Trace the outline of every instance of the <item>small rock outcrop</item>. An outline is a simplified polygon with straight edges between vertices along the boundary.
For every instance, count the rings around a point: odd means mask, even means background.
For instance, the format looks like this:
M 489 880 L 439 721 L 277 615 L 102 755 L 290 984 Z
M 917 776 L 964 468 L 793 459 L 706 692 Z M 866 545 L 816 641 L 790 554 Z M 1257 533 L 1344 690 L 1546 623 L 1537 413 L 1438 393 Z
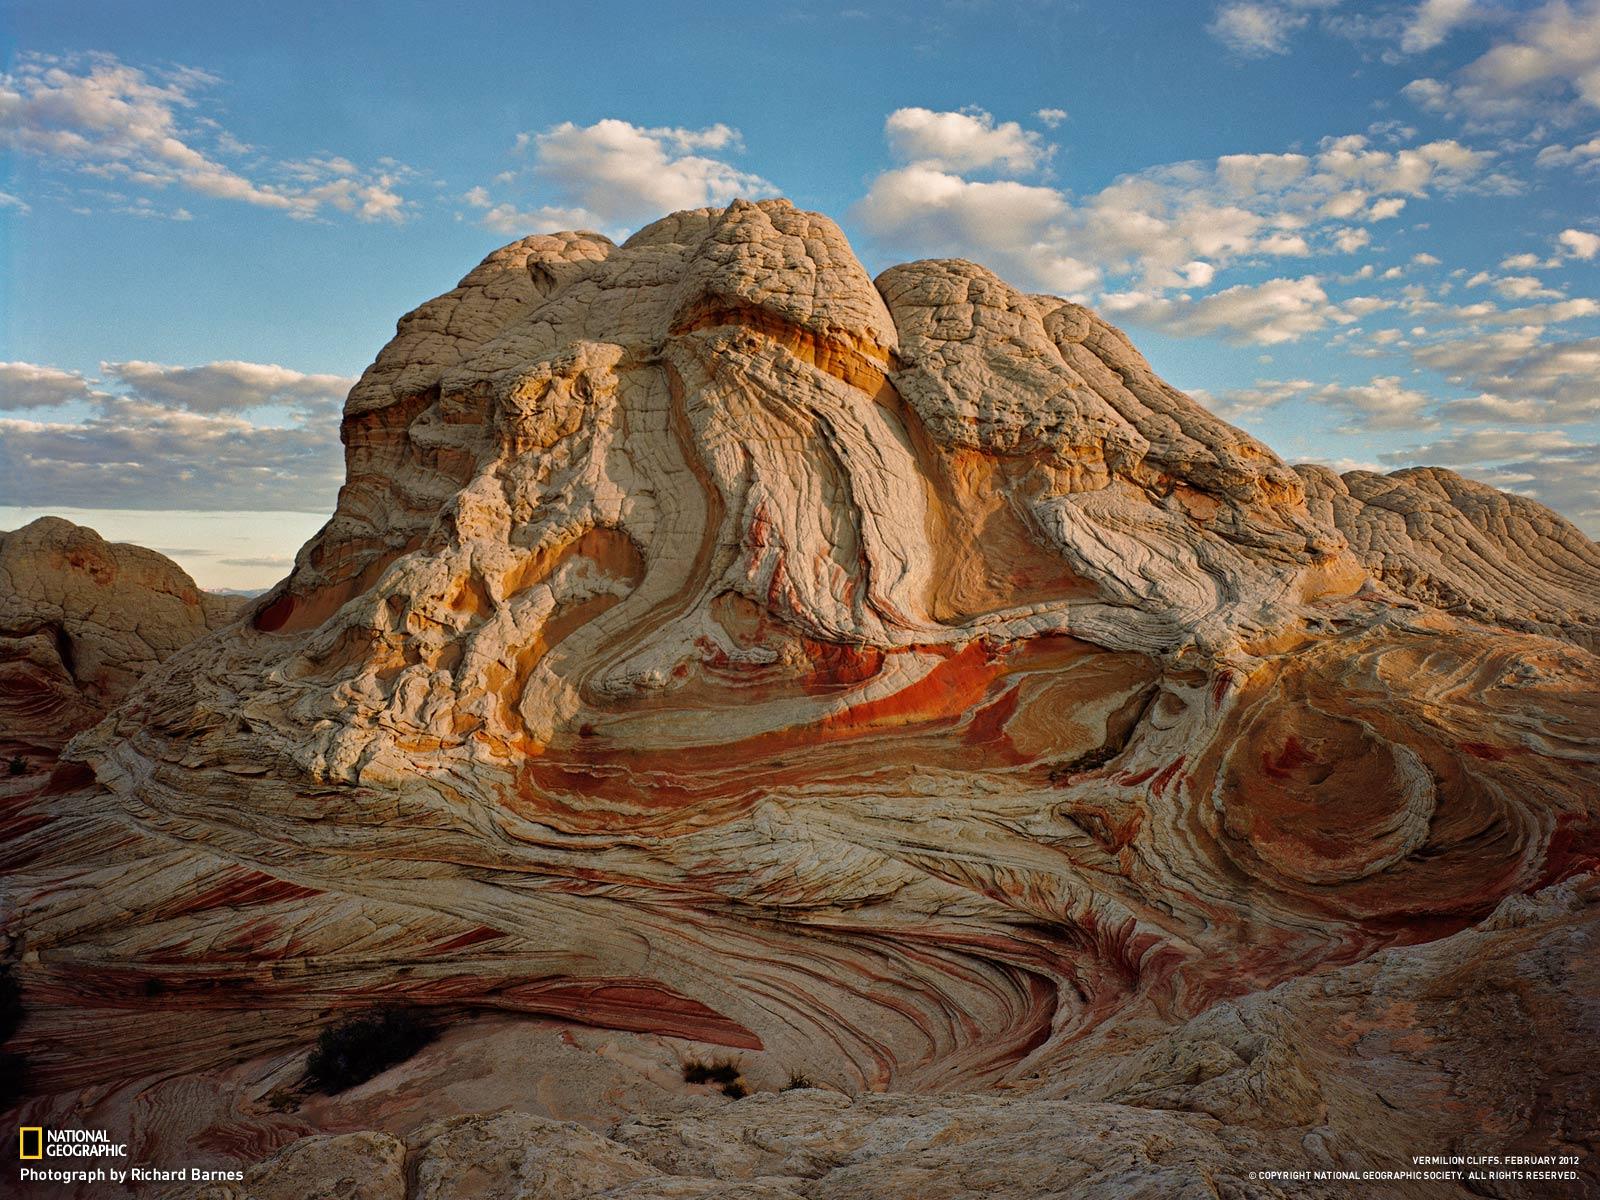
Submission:
M 146 547 L 106 542 L 93 530 L 56 517 L 43 517 L 15 531 L 0 533 L 0 751 L 54 755 L 73 734 L 97 722 L 142 676 L 200 635 L 232 621 L 244 600 L 205 592 L 173 561 Z
M 911 262 L 870 279 L 830 220 L 773 200 L 670 215 L 618 246 L 594 233 L 529 236 L 408 316 L 349 396 L 342 429 L 348 474 L 335 512 L 280 586 L 150 676 L 67 752 L 78 773 L 17 802 L 0 852 L 40 1123 L 68 1110 L 138 1131 L 144 1157 L 203 1143 L 250 1162 L 305 1132 L 422 1135 L 403 1081 L 428 1080 L 429 1119 L 461 1118 L 405 1150 L 407 1187 L 465 1196 L 475 1160 L 532 1181 L 577 1173 L 592 1195 L 704 1195 L 725 1177 L 753 1195 L 1275 1195 L 1239 1167 L 1392 1160 L 1400 1140 L 1368 1144 L 1350 1091 L 1378 1076 L 1415 1153 L 1447 1152 L 1492 1125 L 1504 1146 L 1585 1142 L 1584 1093 L 1549 1057 L 1595 1019 L 1594 974 L 1560 956 L 1588 908 L 1553 915 L 1546 968 L 1515 1007 L 1482 1002 L 1472 989 L 1512 986 L 1495 961 L 1430 956 L 1600 858 L 1600 661 L 1589 649 L 1600 576 L 1594 546 L 1552 512 L 1439 473 L 1375 477 L 1297 470 L 1160 379 L 1121 333 L 1078 304 L 1022 293 L 968 261 Z M 306 1048 L 337 1015 L 381 1003 L 561 1031 L 533 1087 L 511 1092 L 465 1028 L 336 1102 L 295 1091 Z M 672 1048 L 737 1056 L 752 1088 L 775 1091 L 790 1072 L 832 1090 L 734 1101 L 686 1085 Z M 1541 1093 L 1446 1039 L 1452 1011 L 1495 1029 L 1494 1046 L 1534 1028 Z M 612 1131 L 562 1159 L 493 1108 Z M 376 1142 L 312 1149 L 340 1163 L 396 1153 Z M 618 1095 L 648 1107 L 618 1125 Z

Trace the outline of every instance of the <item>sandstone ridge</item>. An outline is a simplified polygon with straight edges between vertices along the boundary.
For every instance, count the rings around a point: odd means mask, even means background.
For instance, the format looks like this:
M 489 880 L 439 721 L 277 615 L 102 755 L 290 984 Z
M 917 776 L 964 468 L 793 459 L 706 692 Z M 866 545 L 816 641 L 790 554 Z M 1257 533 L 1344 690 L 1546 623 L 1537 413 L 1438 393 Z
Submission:
M 128 692 L 141 676 L 198 636 L 231 621 L 243 603 L 240 598 L 203 592 L 179 566 L 159 553 L 134 545 L 106 542 L 95 531 L 56 517 L 43 517 L 0 538 L 0 749 L 52 757 L 73 734 L 95 722 Z
M 14 805 L 3 855 L 14 901 L 7 924 L 32 1012 L 21 1039 L 50 1113 L 102 1079 L 109 1044 L 125 1079 L 98 1102 L 108 1123 L 139 1111 L 150 1146 L 207 1137 L 246 1158 L 314 1129 L 376 1130 L 350 1152 L 417 1169 L 393 1141 L 424 1123 L 391 1107 L 294 1115 L 265 1102 L 331 1014 L 381 1001 L 465 1014 L 508 1013 L 588 1048 L 594 1068 L 507 1103 L 517 1111 L 611 1127 L 622 1092 L 678 1106 L 665 1046 L 722 1047 L 774 1090 L 790 1071 L 841 1093 L 902 1092 L 867 1115 L 886 1130 L 948 1093 L 1089 1094 L 1116 1110 L 1079 1114 L 1138 1141 L 1144 1109 L 1189 1113 L 1165 1131 L 1211 1162 L 1213 1122 L 1253 1121 L 1184 1088 L 1253 1097 L 1337 1163 L 1363 1153 L 1340 1056 L 1361 1028 L 1408 1082 L 1395 1096 L 1435 1143 L 1492 1118 L 1518 1144 L 1584 1139 L 1568 1118 L 1593 1096 L 1565 1082 L 1530 1106 L 1508 1080 L 1433 1123 L 1430 1087 L 1449 1093 L 1468 1072 L 1418 1076 L 1435 993 L 1372 1011 L 1318 983 L 1451 936 L 1597 862 L 1600 560 L 1591 541 L 1550 511 L 1440 472 L 1345 476 L 1293 467 L 1159 379 L 1122 334 L 1079 305 L 1017 291 L 972 262 L 918 261 L 869 278 L 832 222 L 777 200 L 671 215 L 617 246 L 595 233 L 539 235 L 510 244 L 407 318 L 350 394 L 343 423 L 347 473 L 336 511 L 277 589 L 151 674 L 107 720 L 74 740 L 52 784 Z M 1548 1033 L 1595 1017 L 1593 980 L 1568 973 L 1531 991 Z M 1320 1041 L 1301 1047 L 1283 1035 L 1288 1002 L 1315 1010 Z M 442 1066 L 435 1094 L 464 1114 L 475 1089 Z M 1135 1173 L 1103 1194 L 1175 1194 Z

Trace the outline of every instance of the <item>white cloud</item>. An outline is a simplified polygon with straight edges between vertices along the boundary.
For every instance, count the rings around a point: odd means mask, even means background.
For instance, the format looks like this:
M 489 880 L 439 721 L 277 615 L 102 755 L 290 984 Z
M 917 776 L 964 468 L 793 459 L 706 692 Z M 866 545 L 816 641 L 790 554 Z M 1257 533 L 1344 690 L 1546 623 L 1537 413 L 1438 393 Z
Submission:
M 13 409 L 53 407 L 83 399 L 91 408 L 81 421 L 0 418 L 0 504 L 150 509 L 319 511 L 331 506 L 344 471 L 338 433 L 338 401 L 354 380 L 345 377 L 301 372 L 271 364 L 222 362 L 193 367 L 171 367 L 134 361 L 102 364 L 105 391 L 76 373 L 21 362 L 0 367 L 0 408 Z M 288 408 L 287 417 L 272 418 L 272 408 Z M 245 411 L 266 409 L 254 420 Z
M 1543 324 L 1536 323 L 1498 330 L 1478 330 L 1417 347 L 1410 352 L 1417 364 L 1439 372 L 1451 383 L 1480 393 L 1475 399 L 1449 402 L 1443 410 L 1452 417 L 1469 420 L 1508 419 L 1542 423 L 1584 422 L 1600 415 L 1600 338 L 1545 342 Z
M 1364 385 L 1329 384 L 1318 389 L 1307 398 L 1341 411 L 1351 422 L 1339 432 L 1360 433 L 1370 430 L 1423 429 L 1438 426 L 1438 421 L 1427 411 L 1433 402 L 1432 397 L 1415 389 L 1404 387 L 1397 376 L 1376 377 Z
M 1507 276 L 1496 279 L 1492 284 L 1500 294 L 1509 299 L 1540 299 L 1544 298 L 1559 299 L 1563 295 L 1559 291 L 1545 286 L 1536 276 Z
M 1545 169 L 1569 167 L 1584 171 L 1600 168 L 1600 135 L 1570 147 L 1554 144 L 1542 148 L 1535 159 L 1535 166 Z
M 522 208 L 513 202 L 496 201 L 484 187 L 474 187 L 462 197 L 469 206 L 480 210 L 478 222 L 502 234 L 529 233 L 584 228 L 620 233 L 673 211 L 728 204 L 734 199 L 775 195 L 775 188 L 767 180 L 698 151 L 737 151 L 740 147 L 739 133 L 721 122 L 703 129 L 667 127 L 647 128 L 609 117 L 586 127 L 565 121 L 537 134 L 518 134 L 516 150 L 531 153 L 535 161 L 527 171 L 510 173 L 498 181 L 548 192 L 554 202 Z
M 1065 198 L 1052 188 L 1011 181 L 972 181 L 922 165 L 911 165 L 879 174 L 854 211 L 862 225 L 887 245 L 921 254 L 976 255 L 1013 282 L 1072 295 L 1096 285 L 1100 271 L 1066 251 L 1060 223 L 1071 211 Z
M 880 173 L 854 211 L 867 233 L 897 252 L 962 255 L 985 261 L 1020 286 L 1071 292 L 1094 285 L 1099 275 L 1134 276 L 1139 291 L 1208 286 L 1216 273 L 1237 261 L 1257 256 L 1304 257 L 1339 246 L 1347 253 L 1360 248 L 1368 234 L 1342 222 L 1392 217 L 1405 199 L 1467 187 L 1493 157 L 1449 139 L 1393 150 L 1374 148 L 1360 135 L 1326 139 L 1314 153 L 1233 154 L 1208 162 L 1173 163 L 1121 177 L 1102 190 L 1075 201 L 1051 186 L 1012 180 L 974 181 L 955 171 L 919 162 Z
M 1585 260 L 1593 259 L 1600 251 L 1600 235 L 1590 232 L 1569 228 L 1561 232 L 1557 239 L 1564 253 L 1572 257 Z
M 27 216 L 31 211 L 31 207 L 19 197 L 6 192 L 0 191 L 0 210 L 9 209 L 14 210 L 18 215 Z
M 1413 12 L 1402 33 L 1400 45 L 1405 53 L 1417 53 L 1431 49 L 1443 42 L 1448 35 L 1475 15 L 1475 0 L 1422 0 Z
M 1259 57 L 1287 53 L 1290 36 L 1307 22 L 1304 15 L 1273 4 L 1240 0 L 1219 6 L 1206 30 L 1231 50 L 1245 57 Z
M 17 411 L 36 408 L 54 407 L 89 398 L 92 393 L 90 382 L 79 373 L 25 362 L 0 362 L 0 411 Z
M 1572 298 L 1544 304 L 1524 306 L 1499 311 L 1494 304 L 1476 305 L 1453 311 L 1457 318 L 1472 320 L 1484 320 L 1492 324 L 1541 327 L 1600 315 L 1600 302 L 1589 298 Z
M 1334 235 L 1334 244 L 1341 253 L 1352 253 L 1366 246 L 1370 241 L 1370 233 L 1365 229 L 1354 227 L 1337 230 Z
M 1319 384 L 1307 379 L 1281 380 L 1259 380 L 1250 388 L 1229 390 L 1214 398 L 1208 397 L 1212 410 L 1230 420 L 1246 419 L 1294 400 L 1326 407 L 1341 413 L 1350 423 L 1337 431 L 1348 435 L 1371 430 L 1404 430 L 1433 428 L 1439 424 L 1429 411 L 1434 398 L 1415 389 L 1404 387 L 1397 376 L 1382 376 L 1363 385 Z
M 1297 397 L 1313 391 L 1317 386 L 1313 381 L 1305 379 L 1285 380 L 1258 379 L 1252 387 L 1230 389 L 1219 394 L 1213 394 L 1201 389 L 1194 390 L 1191 395 L 1211 411 L 1227 420 L 1235 422 L 1247 420 Z
M 598 229 L 604 222 L 598 215 L 579 208 L 562 208 L 554 206 L 543 206 L 537 209 L 521 210 L 509 203 L 495 203 L 485 188 L 478 186 L 463 194 L 462 200 L 470 207 L 482 210 L 477 222 L 492 231 L 506 235 L 525 235 L 573 230 Z
M 655 218 L 670 211 L 730 203 L 734 198 L 775 194 L 773 186 L 757 175 L 741 171 L 723 161 L 690 152 L 702 148 L 728 149 L 737 137 L 723 124 L 704 130 L 640 128 L 622 120 L 606 119 L 585 128 L 567 121 L 533 137 L 538 160 L 534 173 L 550 185 L 568 205 L 597 214 L 604 223 L 619 226 Z
M 1050 107 L 1038 109 L 1033 115 L 1048 128 L 1054 129 L 1068 119 L 1069 115 L 1066 109 Z
M 1256 285 L 1237 285 L 1198 299 L 1185 296 L 1166 298 L 1137 292 L 1115 293 L 1102 296 L 1101 305 L 1108 314 L 1185 336 L 1219 335 L 1234 343 L 1270 345 L 1291 341 L 1341 319 L 1340 311 L 1330 301 L 1317 276 L 1272 279 Z
M 1502 270 L 1521 271 L 1548 269 L 1559 265 L 1559 260 L 1543 258 L 1536 254 L 1525 252 L 1505 257 L 1499 264 Z
M 1574 105 L 1600 108 L 1600 0 L 1583 0 L 1575 6 L 1564 0 L 1554 0 L 1529 17 L 1515 23 L 1513 34 L 1455 73 L 1450 82 L 1424 77 L 1407 85 L 1403 92 L 1425 109 L 1453 115 L 1460 114 L 1480 123 L 1500 123 L 1548 112 L 1561 116 Z
M 41 158 L 52 165 L 137 188 L 162 189 L 177 186 L 210 198 L 237 201 L 307 219 L 328 207 L 366 221 L 401 221 L 407 204 L 394 187 L 407 170 L 396 162 L 365 172 L 343 159 L 323 158 L 280 163 L 269 169 L 277 179 L 251 178 L 224 159 L 250 150 L 209 118 L 182 119 L 200 106 L 202 93 L 220 81 L 206 72 L 182 67 L 147 71 L 127 65 L 108 53 L 77 56 L 20 55 L 11 74 L 0 75 L 0 146 Z M 187 216 L 186 210 L 160 213 L 146 205 L 128 209 L 138 215 Z
M 107 379 L 151 404 L 202 413 L 238 412 L 258 407 L 275 406 L 337 412 L 355 379 L 332 374 L 307 374 L 277 365 L 225 360 L 188 368 L 135 361 L 101 363 L 101 370 Z
M 932 168 L 959 173 L 1001 167 L 1018 172 L 1031 171 L 1050 155 L 1040 136 L 1011 121 L 996 125 L 991 114 L 980 109 L 939 112 L 912 106 L 894 111 L 885 121 L 885 133 L 891 153 L 902 162 L 924 164 Z

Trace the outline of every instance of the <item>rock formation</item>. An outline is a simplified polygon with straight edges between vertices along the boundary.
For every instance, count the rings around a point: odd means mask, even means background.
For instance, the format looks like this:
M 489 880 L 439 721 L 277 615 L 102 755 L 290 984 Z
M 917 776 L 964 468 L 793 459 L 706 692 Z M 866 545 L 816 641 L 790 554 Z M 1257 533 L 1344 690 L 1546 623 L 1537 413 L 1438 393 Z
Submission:
M 750 1200 L 877 1200 L 882 1197 L 1021 1199 L 1043 1196 L 1337 1198 L 1352 1196 L 1582 1195 L 1581 1187 L 1547 1184 L 1461 1191 L 1436 1181 L 1362 1182 L 1359 1177 L 1444 1148 L 1466 1157 L 1583 1153 L 1594 1139 L 1597 1081 L 1566 1039 L 1600 1037 L 1600 969 L 1591 950 L 1600 925 L 1600 876 L 1588 874 L 1538 894 L 1509 900 L 1478 927 L 1424 946 L 1390 949 L 1354 965 L 1214 1007 L 1139 1050 L 1079 1063 L 1033 1094 L 844 1096 L 822 1090 L 790 1090 L 682 1111 L 619 1119 L 600 1137 L 579 1127 L 510 1111 L 424 1122 L 401 1139 L 372 1132 L 307 1137 L 250 1170 L 242 1187 L 202 1192 L 202 1200 L 300 1200 L 340 1174 L 328 1161 L 374 1164 L 348 1173 L 371 1183 L 362 1200 L 441 1200 L 467 1195 L 631 1198 L 746 1197 Z M 1252 1181 L 1253 1169 L 1342 1172 L 1353 1179 Z M 1500 1123 L 1509 1110 L 1526 1114 L 1520 1131 Z
M 201 634 L 230 622 L 242 604 L 241 599 L 202 592 L 181 568 L 157 552 L 129 544 L 107 543 L 95 531 L 52 516 L 0 535 L 0 748 L 6 755 L 33 752 L 52 757 L 73 734 L 94 723 L 122 698 L 141 676 Z
M 611 1130 L 574 1195 L 709 1195 L 693 1178 L 738 1178 L 746 1196 L 983 1195 L 984 1164 L 1016 1173 L 1033 1146 L 1078 1156 L 1028 1194 L 1275 1195 L 1222 1169 L 1250 1148 L 1276 1166 L 1450 1152 L 1491 1122 L 1500 1143 L 1594 1147 L 1594 1083 L 1563 1074 L 1558 1048 L 1600 1012 L 1593 973 L 1570 948 L 1587 901 L 1552 917 L 1546 978 L 1510 975 L 1470 928 L 1597 863 L 1600 553 L 1555 513 L 1439 472 L 1380 477 L 1291 467 L 1157 378 L 1123 335 L 1077 304 L 1020 292 L 966 261 L 913 262 L 870 280 L 829 221 L 776 201 L 671 215 L 617 246 L 592 233 L 528 237 L 491 255 L 455 289 L 412 312 L 348 397 L 343 429 L 348 475 L 335 514 L 248 618 L 179 652 L 66 753 L 73 765 L 12 811 L 8 926 L 31 1014 L 22 1032 L 46 1121 L 96 1086 L 96 1118 L 245 1161 L 316 1130 L 369 1130 L 356 1142 L 306 1143 L 270 1168 L 291 1179 L 357 1160 L 428 1195 L 469 1194 L 449 1173 L 491 1152 L 545 1172 L 529 1112 Z M 329 1015 L 379 1002 L 519 1015 L 605 1066 L 496 1103 L 525 1115 L 437 1127 L 397 1099 L 275 1106 Z M 1508 1027 L 1534 1013 L 1544 1089 L 1531 1104 L 1509 1077 L 1470 1075 L 1471 1047 L 1425 1050 L 1466 1015 Z M 672 1086 L 672 1045 L 737 1052 L 760 1091 L 796 1072 L 853 1100 L 807 1092 L 729 1102 Z M 744 1117 L 801 1132 L 793 1149 L 723 1170 L 718 1146 Z M 669 1123 L 639 1127 L 594 1089 L 621 1064 Z M 1369 1046 L 1399 1114 L 1378 1144 L 1357 1101 Z M 467 1117 L 501 1086 L 440 1066 L 428 1093 Z M 1523 990 L 1518 1013 L 1474 999 L 1479 982 Z

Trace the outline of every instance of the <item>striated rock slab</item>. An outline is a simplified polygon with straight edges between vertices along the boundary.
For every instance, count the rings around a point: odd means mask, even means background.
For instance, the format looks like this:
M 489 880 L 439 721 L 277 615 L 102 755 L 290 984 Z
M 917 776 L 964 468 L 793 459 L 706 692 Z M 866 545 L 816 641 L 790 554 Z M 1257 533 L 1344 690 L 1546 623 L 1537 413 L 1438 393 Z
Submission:
M 344 421 L 347 475 L 337 511 L 277 589 L 150 677 L 68 752 L 75 769 L 8 810 L 6 928 L 30 1013 L 18 1038 L 49 1114 L 104 1088 L 108 1053 L 123 1076 L 97 1099 L 110 1120 L 139 1113 L 150 1152 L 200 1135 L 244 1160 L 340 1117 L 310 1104 L 292 1121 L 248 1110 L 257 1066 L 280 1078 L 340 1011 L 401 1002 L 455 1016 L 492 1011 L 639 1039 L 723 1046 L 770 1082 L 796 1072 L 842 1093 L 906 1093 L 851 1103 L 850 1128 L 934 1121 L 943 1094 L 1098 1087 L 1114 1105 L 1037 1109 L 1085 1157 L 1056 1165 L 1043 1193 L 1201 1194 L 1259 1134 L 1246 1093 L 1235 1114 L 1185 1097 L 1188 1043 L 1163 1041 L 1278 987 L 1312 986 L 1463 931 L 1517 898 L 1592 868 L 1600 854 L 1600 663 L 1580 635 L 1600 578 L 1592 546 L 1527 501 L 1504 504 L 1549 536 L 1473 535 L 1486 563 L 1499 537 L 1526 542 L 1521 592 L 1443 549 L 1449 511 L 1415 524 L 1411 544 L 1459 567 L 1450 594 L 1409 583 L 1362 532 L 1380 511 L 1367 486 L 1292 468 L 1158 379 L 1121 334 L 1078 305 L 1022 294 L 970 262 L 914 262 L 869 280 L 833 223 L 778 201 L 671 215 L 618 246 L 594 234 L 540 235 L 508 246 L 406 320 L 352 393 Z M 896 1188 L 1000 1186 L 989 1161 L 1046 1170 L 983 1129 L 1022 1128 L 1030 1105 L 991 1095 L 947 1162 L 931 1144 L 903 1150 Z M 1320 1069 L 1258 1054 L 1295 1139 L 1320 1126 Z M 615 1114 L 590 1085 L 551 1083 L 541 1116 Z M 1194 1050 L 1221 1078 L 1247 1057 L 1251 1035 L 1218 1026 Z M 1501 1076 L 1484 1108 L 1451 1107 L 1429 1136 L 1457 1136 L 1474 1114 L 1522 1112 Z M 748 1186 L 870 1195 L 871 1173 L 800 1185 L 756 1172 Z M 1353 1031 L 1308 1008 L 1320 1052 L 1341 1057 Z M 1541 1039 L 1590 1010 L 1584 975 L 1573 1007 L 1550 1001 Z M 1516 1126 L 1529 1143 L 1567 1138 L 1550 1106 Z M 1440 484 L 1470 527 L 1494 507 Z
M 201 591 L 180 567 L 155 551 L 127 544 L 105 542 L 95 531 L 55 517 L 43 517 L 18 530 L 0 534 L 0 750 L 55 754 L 73 734 L 98 721 L 143 675 L 203 633 L 231 622 L 244 600 Z
M 1600 1037 L 1600 973 L 1591 950 L 1600 925 L 1600 876 L 1591 873 L 1504 903 L 1476 927 L 1426 945 L 1388 949 L 1363 962 L 1218 1005 L 1139 1050 L 1091 1058 L 1065 1069 L 1028 1095 L 848 1096 L 816 1088 L 768 1092 L 721 1106 L 621 1120 L 602 1136 L 580 1127 L 513 1113 L 436 1122 L 407 1136 L 410 1188 L 398 1175 L 382 1174 L 385 1200 L 467 1196 L 746 1197 L 750 1200 L 902 1196 L 971 1200 L 981 1197 L 1340 1197 L 1363 1194 L 1421 1198 L 1485 1192 L 1425 1179 L 1362 1185 L 1361 1172 L 1408 1166 L 1412 1156 L 1576 1155 L 1583 1165 L 1577 1181 L 1505 1183 L 1486 1194 L 1508 1197 L 1588 1194 L 1598 1181 L 1593 1155 L 1600 1146 L 1600 1082 L 1567 1041 Z M 301 1139 L 252 1169 L 240 1195 L 266 1200 L 308 1193 L 273 1190 L 318 1154 L 400 1144 L 370 1133 Z M 1249 1177 L 1264 1170 L 1330 1173 L 1279 1184 Z

